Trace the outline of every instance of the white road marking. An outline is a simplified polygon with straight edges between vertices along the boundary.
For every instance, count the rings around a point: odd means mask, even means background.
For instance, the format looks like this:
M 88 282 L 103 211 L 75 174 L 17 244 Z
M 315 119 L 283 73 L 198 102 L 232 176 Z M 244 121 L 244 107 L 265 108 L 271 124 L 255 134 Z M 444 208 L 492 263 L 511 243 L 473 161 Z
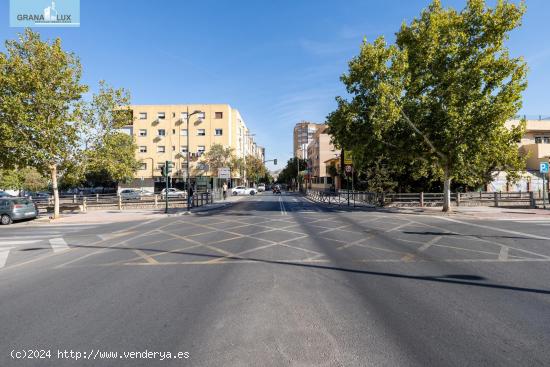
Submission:
M 501 246 L 498 259 L 501 260 L 508 260 L 508 256 L 509 248 L 508 246 Z
M 486 225 L 471 223 L 466 222 L 455 219 L 438 216 L 430 216 L 434 218 L 439 218 L 444 220 L 462 224 L 476 227 L 488 229 L 516 235 L 532 238 L 537 239 L 546 240 L 550 240 L 550 238 L 522 232 L 504 229 L 490 226 Z
M 2 268 L 5 266 L 9 252 L 13 247 L 0 247 L 0 268 Z
M 433 238 L 427 242 L 419 248 L 418 248 L 417 252 L 423 252 L 425 251 L 430 247 L 441 239 L 442 239 L 442 236 L 438 236 Z
M 42 241 L 40 240 L 8 240 L 0 239 L 0 244 L 5 245 L 21 245 L 30 244 Z
M 51 246 L 54 252 L 59 252 L 68 250 L 70 248 L 67 244 L 63 238 L 53 238 L 49 240 Z
M 282 197 L 279 197 L 279 199 L 281 215 L 287 215 L 286 209 L 284 205 L 284 200 L 283 202 Z

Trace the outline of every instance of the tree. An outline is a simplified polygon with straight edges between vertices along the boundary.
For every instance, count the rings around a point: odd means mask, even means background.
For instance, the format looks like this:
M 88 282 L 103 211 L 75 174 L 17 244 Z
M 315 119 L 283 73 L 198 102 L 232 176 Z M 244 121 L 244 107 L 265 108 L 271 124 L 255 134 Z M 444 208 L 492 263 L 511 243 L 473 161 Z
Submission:
M 264 163 L 262 159 L 256 157 L 249 154 L 246 158 L 245 163 L 246 175 L 249 182 L 257 183 L 261 178 L 265 177 L 267 170 Z
M 504 170 L 513 175 L 525 165 L 518 152 L 516 143 L 522 135 L 523 125 L 510 129 L 505 128 L 505 122 L 514 116 L 521 107 L 521 93 L 526 87 L 526 65 L 521 58 L 512 58 L 504 44 L 510 31 L 518 27 L 525 9 L 523 4 L 517 5 L 504 1 L 498 2 L 495 8 L 488 8 L 483 0 L 470 0 L 462 12 L 442 7 L 440 1 L 434 0 L 418 19 L 414 19 L 410 25 L 403 24 L 396 37 L 396 45 L 387 46 L 383 38 L 379 38 L 371 44 L 364 41 L 359 55 L 349 63 L 349 73 L 341 78 L 353 98 L 350 102 L 338 97 L 338 109 L 329 116 L 330 131 L 336 142 L 344 147 L 367 145 L 372 162 L 381 154 L 400 169 L 414 167 L 418 176 L 432 176 L 444 183 L 444 211 L 450 210 L 450 189 L 452 180 L 474 185 L 487 176 L 487 172 Z
M 219 168 L 227 167 L 231 167 L 234 157 L 233 153 L 234 149 L 230 147 L 225 147 L 221 144 L 214 143 L 210 148 L 203 156 L 201 160 L 203 164 L 204 163 L 208 165 L 210 171 L 213 175 L 217 176 Z
M 297 179 L 298 173 L 300 171 L 307 169 L 307 162 L 306 160 L 294 157 L 288 160 L 286 165 L 281 171 L 278 176 L 277 182 L 280 182 L 290 184 Z
M 130 96 L 128 91 L 123 88 L 116 89 L 107 85 L 104 81 L 100 81 L 98 91 L 89 102 L 81 102 L 79 110 L 80 134 L 81 146 L 85 147 L 80 164 L 82 168 L 81 171 L 98 178 L 102 176 L 104 182 L 112 181 L 116 183 L 131 181 L 140 165 L 135 156 L 137 147 L 132 136 L 119 130 L 126 126 L 132 125 L 133 117 L 130 108 Z
M 7 168 L 17 165 L 35 167 L 40 173 L 50 173 L 54 198 L 54 218 L 59 217 L 58 169 L 65 161 L 73 158 L 78 147 L 78 128 L 75 122 L 78 111 L 76 103 L 87 90 L 86 86 L 81 84 L 81 64 L 76 56 L 63 50 L 59 38 L 51 42 L 42 41 L 39 34 L 27 28 L 18 40 L 7 41 L 5 45 L 7 53 L 0 55 L 0 154 L 3 158 L 1 164 Z

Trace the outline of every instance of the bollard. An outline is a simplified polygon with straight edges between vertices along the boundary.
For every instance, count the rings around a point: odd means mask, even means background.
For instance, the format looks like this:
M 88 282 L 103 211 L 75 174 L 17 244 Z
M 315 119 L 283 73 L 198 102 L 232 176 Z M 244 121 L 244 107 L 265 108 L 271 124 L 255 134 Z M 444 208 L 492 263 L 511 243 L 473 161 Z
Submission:
M 96 203 L 99 202 L 99 194 L 96 194 Z
M 86 197 L 84 197 L 83 202 L 83 212 L 86 213 L 87 211 L 87 201 Z
M 460 194 L 458 191 L 457 194 L 456 205 L 457 207 L 460 206 Z
M 154 196 L 154 207 L 157 208 L 158 208 L 158 196 L 156 193 Z
M 420 195 L 420 207 L 424 207 L 424 192 L 421 192 Z
M 498 207 L 498 193 L 496 192 L 492 193 L 494 194 L 494 206 L 497 207 Z
M 118 209 L 121 210 L 122 210 L 122 200 L 120 195 L 118 195 Z
M 76 194 L 73 194 L 73 204 L 76 204 Z
M 530 191 L 532 192 L 529 192 L 530 206 L 530 208 L 535 209 L 536 207 L 536 202 L 534 196 L 534 192 Z

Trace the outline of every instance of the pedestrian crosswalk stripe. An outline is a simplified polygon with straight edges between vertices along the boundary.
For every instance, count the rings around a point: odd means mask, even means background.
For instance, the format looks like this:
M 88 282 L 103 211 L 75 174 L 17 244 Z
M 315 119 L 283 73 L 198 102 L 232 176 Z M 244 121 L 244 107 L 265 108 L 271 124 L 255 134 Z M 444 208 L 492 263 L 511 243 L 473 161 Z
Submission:
M 0 247 L 0 268 L 2 268 L 5 266 L 9 252 L 13 247 Z
M 70 249 L 69 247 L 63 238 L 53 238 L 49 240 L 51 246 L 54 252 L 58 252 L 63 251 Z

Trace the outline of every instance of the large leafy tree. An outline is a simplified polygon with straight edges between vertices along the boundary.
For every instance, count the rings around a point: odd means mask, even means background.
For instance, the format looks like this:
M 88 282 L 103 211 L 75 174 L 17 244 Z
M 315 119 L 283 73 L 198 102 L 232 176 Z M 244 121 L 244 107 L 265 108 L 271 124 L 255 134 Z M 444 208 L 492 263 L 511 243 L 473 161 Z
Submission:
M 382 154 L 396 171 L 413 168 L 417 176 L 432 176 L 444 182 L 444 211 L 450 210 L 450 187 L 453 179 L 473 186 L 486 178 L 489 171 L 505 170 L 511 174 L 524 168 L 524 163 L 518 152 L 516 143 L 522 135 L 523 124 L 510 130 L 505 127 L 505 121 L 513 117 L 521 107 L 521 93 L 526 87 L 526 65 L 522 59 L 511 57 L 505 45 L 509 32 L 518 27 L 525 9 L 523 4 L 517 5 L 500 0 L 494 8 L 488 8 L 484 0 L 470 0 L 462 11 L 442 7 L 440 1 L 434 0 L 430 6 L 408 25 L 404 23 L 396 37 L 396 45 L 387 45 L 382 37 L 372 43 L 364 42 L 359 55 L 349 63 L 349 73 L 341 77 L 352 97 L 351 101 L 338 98 L 338 109 L 329 116 L 330 131 L 339 146 L 353 148 L 366 144 L 373 162 Z
M 217 176 L 219 168 L 228 167 L 230 169 L 234 158 L 234 149 L 230 147 L 225 147 L 221 144 L 212 144 L 212 145 L 208 151 L 203 155 L 201 161 L 208 165 L 210 172 L 215 176 Z
M 265 177 L 267 170 L 264 163 L 261 159 L 251 155 L 247 155 L 245 162 L 246 176 L 249 182 L 257 183 L 260 179 Z
M 84 148 L 81 164 L 82 172 L 91 173 L 97 177 L 104 176 L 102 181 L 125 182 L 130 181 L 139 167 L 139 163 L 135 157 L 137 147 L 132 136 L 121 131 L 120 129 L 133 124 L 133 117 L 129 107 L 130 101 L 129 92 L 123 88 L 114 88 L 107 85 L 104 81 L 100 81 L 99 90 L 93 96 L 90 101 L 81 103 L 79 118 L 81 130 L 79 129 L 81 144 Z
M 50 174 L 54 198 L 54 217 L 59 217 L 59 198 L 57 185 L 59 169 L 66 161 L 74 158 L 78 149 L 78 131 L 76 102 L 80 100 L 83 93 L 87 91 L 87 87 L 81 83 L 81 64 L 76 56 L 63 50 L 59 38 L 51 42 L 42 41 L 39 34 L 28 29 L 16 40 L 6 41 L 6 54 L 0 52 L 0 153 L 2 166 L 10 168 L 16 165 L 34 167 L 40 172 Z

